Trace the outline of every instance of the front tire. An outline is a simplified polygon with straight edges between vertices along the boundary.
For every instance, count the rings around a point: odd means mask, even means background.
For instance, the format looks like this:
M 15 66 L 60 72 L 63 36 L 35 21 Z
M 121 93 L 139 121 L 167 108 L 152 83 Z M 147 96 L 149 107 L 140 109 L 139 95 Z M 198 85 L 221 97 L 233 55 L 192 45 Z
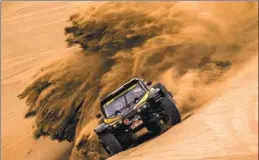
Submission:
M 164 97 L 160 100 L 160 104 L 164 111 L 167 117 L 166 116 L 165 124 L 171 125 L 171 126 L 176 124 L 180 122 L 181 120 L 180 114 L 175 104 L 171 99 L 172 98 Z
M 158 83 L 153 86 L 155 88 L 161 89 L 160 90 L 164 96 L 169 98 L 173 98 L 173 97 L 172 93 L 167 90 L 161 83 Z
M 99 137 L 102 143 L 105 150 L 109 155 L 113 155 L 122 151 L 123 151 L 123 149 L 121 145 L 114 135 L 108 132 L 109 133 L 103 133 L 99 135 Z
M 171 126 L 176 124 L 180 122 L 181 121 L 181 117 L 179 112 L 176 106 L 176 104 L 174 100 L 173 99 L 173 95 L 160 83 L 158 83 L 153 86 L 155 88 L 161 89 L 160 90 L 163 97 L 159 102 L 160 106 L 162 107 L 164 111 L 166 116 L 164 121 L 166 125 L 171 125 Z

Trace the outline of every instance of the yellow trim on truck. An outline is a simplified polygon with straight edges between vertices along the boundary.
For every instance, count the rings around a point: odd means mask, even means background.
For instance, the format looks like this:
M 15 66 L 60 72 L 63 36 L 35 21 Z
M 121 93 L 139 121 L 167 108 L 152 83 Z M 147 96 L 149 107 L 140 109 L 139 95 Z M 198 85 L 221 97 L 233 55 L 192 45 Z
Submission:
M 104 121 L 107 125 L 108 124 L 112 123 L 121 119 L 121 117 L 120 116 L 116 116 L 116 117 L 104 119 Z
M 103 105 L 107 105 L 111 103 L 116 99 L 123 95 L 127 92 L 134 88 L 136 85 L 136 84 L 132 86 L 118 95 L 112 99 L 110 100 L 106 103 Z
M 144 103 L 145 103 L 149 96 L 149 92 L 146 92 L 144 96 L 142 98 L 134 107 L 134 109 L 138 108 L 139 107 Z

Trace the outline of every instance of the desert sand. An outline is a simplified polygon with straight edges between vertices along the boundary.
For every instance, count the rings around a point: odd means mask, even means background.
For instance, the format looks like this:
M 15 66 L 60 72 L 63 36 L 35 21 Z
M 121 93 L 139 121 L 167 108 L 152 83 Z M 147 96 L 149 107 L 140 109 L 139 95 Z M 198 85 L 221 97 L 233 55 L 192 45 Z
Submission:
M 32 159 L 44 160 L 49 159 L 64 159 L 69 153 L 70 145 L 67 143 L 58 143 L 49 139 L 33 140 L 32 136 L 33 130 L 33 120 L 24 119 L 25 112 L 27 108 L 24 101 L 19 100 L 17 97 L 21 91 L 29 82 L 32 76 L 45 64 L 61 56 L 65 56 L 72 51 L 66 47 L 64 36 L 64 26 L 65 28 L 69 16 L 77 5 L 76 3 L 66 2 L 58 3 L 60 2 L 2 2 L 2 32 L 1 69 L 1 97 L 1 123 L 2 127 L 1 134 L 1 144 L 2 156 L 3 160 Z
M 43 160 L 68 159 L 73 145 L 65 142 L 59 143 L 46 138 L 35 141 L 32 137 L 33 129 L 33 119 L 23 119 L 27 109 L 25 102 L 17 98 L 18 95 L 30 81 L 32 76 L 43 66 L 61 57 L 64 57 L 77 50 L 77 48 L 67 48 L 64 35 L 64 28 L 67 24 L 67 20 L 75 8 L 82 6 L 81 2 L 2 2 L 2 17 L 1 84 L 1 141 L 2 159 L 7 160 L 27 159 L 36 160 Z M 258 53 L 254 57 L 242 66 L 235 72 L 233 77 L 224 82 L 224 93 L 212 99 L 200 109 L 195 111 L 194 114 L 162 135 L 143 144 L 110 158 L 111 159 L 169 159 L 180 159 L 184 160 L 191 159 L 257 159 L 258 154 Z

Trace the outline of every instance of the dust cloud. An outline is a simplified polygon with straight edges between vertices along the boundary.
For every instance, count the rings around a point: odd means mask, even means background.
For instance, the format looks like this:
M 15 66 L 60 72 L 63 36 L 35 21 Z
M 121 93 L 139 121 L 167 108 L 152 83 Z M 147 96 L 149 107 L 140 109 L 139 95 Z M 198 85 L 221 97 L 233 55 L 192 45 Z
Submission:
M 52 139 L 61 141 L 66 140 L 75 142 L 75 151 L 88 155 L 91 159 L 97 159 L 101 157 L 99 153 L 96 138 L 92 132 L 97 122 L 94 118 L 99 111 L 99 100 L 121 84 L 134 77 L 138 77 L 155 82 L 161 81 L 174 95 L 180 111 L 183 115 L 202 106 L 216 95 L 221 93 L 222 89 L 217 87 L 219 83 L 227 79 L 244 62 L 257 53 L 258 47 L 258 12 L 257 3 L 251 2 L 122 2 L 91 3 L 91 4 L 70 17 L 71 25 L 65 28 L 68 47 L 81 47 L 81 52 L 62 60 L 55 62 L 51 65 L 44 68 L 34 77 L 32 81 L 18 97 L 26 99 L 28 110 L 25 118 L 35 117 L 36 128 L 34 137 L 48 136 Z

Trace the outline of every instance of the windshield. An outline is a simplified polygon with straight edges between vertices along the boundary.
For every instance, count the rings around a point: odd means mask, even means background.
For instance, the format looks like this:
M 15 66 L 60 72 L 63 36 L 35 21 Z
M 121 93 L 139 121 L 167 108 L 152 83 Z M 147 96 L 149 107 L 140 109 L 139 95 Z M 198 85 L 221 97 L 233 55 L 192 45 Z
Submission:
M 125 94 L 111 102 L 107 102 L 103 107 L 106 117 L 109 117 L 117 115 L 122 113 L 126 111 L 133 105 L 139 101 L 144 94 L 145 93 L 143 89 L 137 84 L 128 90 L 126 90 Z

